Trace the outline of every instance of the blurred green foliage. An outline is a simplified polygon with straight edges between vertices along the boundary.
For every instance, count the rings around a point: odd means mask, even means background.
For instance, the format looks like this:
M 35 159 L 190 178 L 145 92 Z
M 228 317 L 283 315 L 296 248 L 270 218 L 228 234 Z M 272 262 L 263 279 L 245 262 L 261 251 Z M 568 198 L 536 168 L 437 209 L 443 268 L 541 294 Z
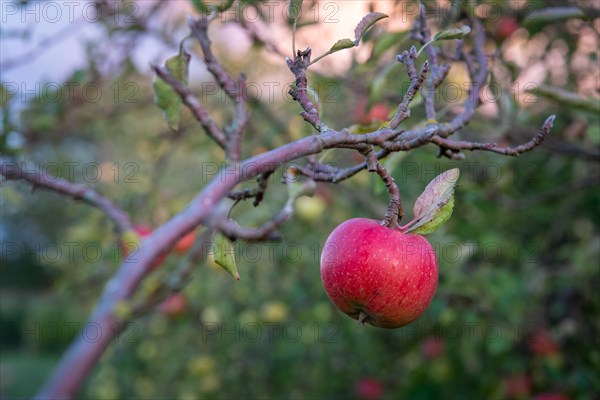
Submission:
M 452 167 L 462 169 L 452 219 L 439 231 L 429 236 L 439 258 L 440 276 L 436 297 L 423 317 L 407 327 L 391 331 L 359 325 L 331 306 L 319 278 L 320 246 L 336 224 L 353 217 L 383 218 L 388 199 L 380 181 L 365 171 L 340 185 L 319 183 L 316 195 L 299 199 L 293 219 L 284 226 L 282 243 L 234 243 L 241 280 L 237 282 L 211 262 L 199 266 L 193 280 L 183 292 L 188 307 L 177 317 L 156 312 L 131 322 L 123 335 L 117 337 L 86 384 L 85 398 L 365 398 L 358 388 L 361 381 L 371 377 L 381 382 L 385 398 L 529 398 L 543 392 L 561 393 L 571 399 L 592 399 L 600 395 L 600 299 L 598 295 L 600 256 L 600 193 L 598 189 L 599 116 L 543 98 L 521 110 L 512 97 L 495 116 L 480 114 L 458 136 L 464 139 L 518 143 L 528 140 L 549 114 L 557 113 L 556 124 L 546 145 L 516 159 L 475 151 L 460 162 L 437 158 L 433 145 L 385 161 L 400 187 L 408 217 L 413 203 L 431 178 Z M 81 98 L 65 103 L 39 98 L 24 105 L 12 99 L 3 104 L 3 153 L 51 175 L 89 184 L 130 212 L 135 223 L 158 226 L 180 210 L 204 186 L 223 161 L 223 154 L 213 146 L 187 112 L 183 114 L 178 134 L 170 131 L 152 100 L 151 77 L 139 74 L 130 67 L 101 76 L 89 69 L 75 72 L 77 81 L 98 83 L 108 95 L 93 104 Z M 92 339 L 99 333 L 85 322 L 102 289 L 119 264 L 120 255 L 112 225 L 99 211 L 40 189 L 34 193 L 22 183 L 12 182 L 1 185 L 3 261 L 0 271 L 0 322 L 2 346 L 0 392 L 6 399 L 32 396 L 76 334 Z M 336 128 L 356 123 L 356 106 L 359 102 L 396 104 L 408 84 L 402 66 L 385 69 L 397 54 L 414 43 L 405 34 L 376 27 L 367 33 L 364 46 L 373 46 L 373 56 L 342 74 L 312 74 L 310 80 L 328 101 L 321 104 L 328 125 Z M 312 133 L 292 102 L 251 101 L 252 117 L 243 147 L 247 157 Z M 559 42 L 567 48 L 565 59 L 572 58 L 582 37 L 572 27 L 598 29 L 598 18 L 592 21 L 570 19 L 562 25 L 541 25 L 516 32 L 527 42 L 545 37 L 548 50 Z M 280 170 L 272 177 L 264 203 L 254 209 L 250 201 L 239 204 L 231 216 L 245 225 L 259 224 L 285 203 L 286 194 Z M 257 43 L 243 58 L 256 80 L 285 68 L 283 64 L 258 63 L 264 48 Z M 508 44 L 491 39 L 499 57 L 492 72 L 511 84 L 516 66 L 504 60 Z M 358 160 L 351 150 L 328 151 L 326 161 L 347 166 Z M 166 279 L 182 257 L 173 253 L 155 273 L 157 279 Z M 569 69 L 563 87 L 575 93 L 584 76 Z M 217 121 L 224 121 L 230 113 L 223 101 L 208 105 Z M 420 124 L 426 118 L 417 100 L 409 126 Z M 25 145 L 9 147 L 8 132 L 18 132 Z M 221 58 L 226 67 L 239 68 L 243 61 Z M 527 377 L 523 391 L 514 388 L 515 377 Z M 441 96 L 436 109 L 445 111 L 452 102 Z M 493 38 L 494 22 L 486 21 L 486 28 Z M 597 61 L 597 53 L 584 55 Z

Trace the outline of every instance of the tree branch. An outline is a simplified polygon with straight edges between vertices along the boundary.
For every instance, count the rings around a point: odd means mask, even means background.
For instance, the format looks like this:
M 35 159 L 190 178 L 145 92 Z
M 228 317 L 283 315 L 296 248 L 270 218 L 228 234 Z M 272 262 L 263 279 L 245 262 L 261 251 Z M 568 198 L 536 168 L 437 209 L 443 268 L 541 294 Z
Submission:
M 61 178 L 55 177 L 49 177 L 40 172 L 25 171 L 14 162 L 0 162 L 0 174 L 4 176 L 7 180 L 23 180 L 33 185 L 34 190 L 39 187 L 73 198 L 75 200 L 82 200 L 91 205 L 97 208 L 107 215 L 115 224 L 119 232 L 123 232 L 134 229 L 128 215 L 110 200 L 104 197 L 93 189 L 83 184 L 76 184 Z
M 515 147 L 498 147 L 496 143 L 483 143 L 463 141 L 456 141 L 443 138 L 439 136 L 433 136 L 430 141 L 444 148 L 457 151 L 464 150 L 480 150 L 487 151 L 509 156 L 518 156 L 523 153 L 530 151 L 541 144 L 552 128 L 555 118 L 555 114 L 546 119 L 538 134 L 526 143 Z
M 183 102 L 194 115 L 206 132 L 221 148 L 226 149 L 227 145 L 227 139 L 222 131 L 211 117 L 206 109 L 202 105 L 199 99 L 194 96 L 190 89 L 171 74 L 166 68 L 154 65 L 152 67 L 156 74 L 168 84 L 169 84 L 181 98 Z
M 246 87 L 246 76 L 242 74 L 237 81 L 228 74 L 214 55 L 211 48 L 211 42 L 208 33 L 208 28 L 210 21 L 205 16 L 197 19 L 189 18 L 188 23 L 192 35 L 199 43 L 202 49 L 204 61 L 208 70 L 216 80 L 221 88 L 235 103 L 235 116 L 231 124 L 225 131 L 227 135 L 227 142 L 226 150 L 227 156 L 230 160 L 236 162 L 241 160 L 241 143 L 244 131 L 248 122 L 248 115 L 244 95 Z
M 310 47 L 303 51 L 298 51 L 293 60 L 287 58 L 286 60 L 288 67 L 295 77 L 295 87 L 290 88 L 289 93 L 295 101 L 297 101 L 302 107 L 304 111 L 300 115 L 318 131 L 322 133 L 328 131 L 329 129 L 320 119 L 318 112 L 316 108 L 308 96 L 307 69 L 310 64 L 311 51 Z
M 413 46 L 410 53 L 406 51 L 400 56 L 398 56 L 398 60 L 406 65 L 411 79 L 410 85 L 394 116 L 390 122 L 390 128 L 394 129 L 403 121 L 410 117 L 410 111 L 408 107 L 421 86 L 426 77 L 429 70 L 429 64 L 426 60 L 417 76 L 414 65 L 414 57 L 416 54 L 416 50 Z

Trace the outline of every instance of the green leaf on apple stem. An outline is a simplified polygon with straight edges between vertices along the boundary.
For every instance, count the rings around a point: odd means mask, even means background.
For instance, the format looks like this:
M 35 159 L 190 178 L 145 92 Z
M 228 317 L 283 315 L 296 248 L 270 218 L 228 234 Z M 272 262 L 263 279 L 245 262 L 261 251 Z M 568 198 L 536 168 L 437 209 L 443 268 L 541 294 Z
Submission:
M 357 46 L 365 32 L 378 21 L 388 17 L 388 15 L 381 13 L 377 12 L 373 12 L 363 17 L 355 29 L 354 34 L 355 32 L 355 38 L 354 45 Z
M 344 49 L 355 47 L 355 42 L 352 40 L 347 38 L 345 39 L 341 39 L 336 42 L 331 48 L 328 53 L 330 54 Z
M 163 112 L 166 121 L 170 129 L 174 131 L 178 131 L 182 105 L 182 101 L 179 95 L 172 89 L 170 85 L 165 82 L 159 77 L 155 76 L 153 84 L 154 94 L 154 101 Z M 167 70 L 176 78 L 184 84 L 187 84 L 188 78 L 188 68 L 190 60 L 190 55 L 182 49 L 179 54 L 168 59 L 165 63 Z
M 450 218 L 453 210 L 454 200 L 454 189 L 457 183 L 460 173 L 458 167 L 447 171 L 439 175 L 430 182 L 416 201 L 413 209 L 414 215 L 414 219 L 408 225 L 413 225 L 406 231 L 418 234 L 427 234 L 435 231 Z
M 219 233 L 216 233 L 213 240 L 214 250 L 214 259 L 215 263 L 223 268 L 227 272 L 236 280 L 240 280 L 240 276 L 237 269 L 234 250 L 233 251 L 231 242 L 223 235 Z

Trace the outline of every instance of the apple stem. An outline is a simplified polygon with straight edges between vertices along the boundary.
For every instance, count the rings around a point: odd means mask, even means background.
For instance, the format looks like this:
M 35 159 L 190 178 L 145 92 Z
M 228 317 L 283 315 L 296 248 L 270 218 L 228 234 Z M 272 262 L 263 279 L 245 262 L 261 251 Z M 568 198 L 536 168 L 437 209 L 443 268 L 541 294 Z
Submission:
M 365 157 L 367 168 L 369 172 L 377 172 L 383 181 L 390 197 L 390 200 L 382 225 L 395 229 L 400 229 L 399 222 L 404 215 L 402 205 L 399 189 L 394 179 L 384 166 L 379 161 L 376 154 L 373 150 L 372 146 L 364 145 L 357 150 Z
M 362 311 L 361 310 L 359 314 L 358 321 L 359 323 L 364 325 L 366 321 L 369 317 L 367 314 Z

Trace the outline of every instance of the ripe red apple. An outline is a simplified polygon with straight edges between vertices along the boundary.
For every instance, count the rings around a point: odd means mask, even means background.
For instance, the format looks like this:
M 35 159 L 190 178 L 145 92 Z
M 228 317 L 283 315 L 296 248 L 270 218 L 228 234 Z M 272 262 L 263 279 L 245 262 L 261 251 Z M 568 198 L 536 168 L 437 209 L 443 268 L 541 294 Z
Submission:
M 534 400 L 571 400 L 568 396 L 561 393 L 545 392 L 547 393 L 542 393 L 538 394 L 533 397 Z
M 196 239 L 196 235 L 195 231 L 191 231 L 180 239 L 176 244 L 174 248 L 174 252 L 180 254 L 184 254 L 191 249 Z
M 533 354 L 543 356 L 547 356 L 553 354 L 559 353 L 560 349 L 558 344 L 554 340 L 548 331 L 544 329 L 538 329 L 528 340 L 528 348 Z
M 390 114 L 390 110 L 388 106 L 386 104 L 382 103 L 378 103 L 374 105 L 373 106 L 368 115 L 372 123 L 374 121 L 380 122 L 387 121 L 388 119 L 388 115 Z
M 159 310 L 165 315 L 174 317 L 179 316 L 184 314 L 187 309 L 187 301 L 183 294 L 179 293 L 173 293 L 159 306 Z
M 441 338 L 429 337 L 423 342 L 421 350 L 423 354 L 427 359 L 432 360 L 437 358 L 443 353 L 445 346 L 445 341 Z
M 383 396 L 384 392 L 383 386 L 378 379 L 370 378 L 364 378 L 359 381 L 356 385 L 356 392 L 359 399 L 368 400 L 378 400 Z
M 398 230 L 382 226 L 379 221 L 362 218 L 355 218 L 344 222 L 334 229 L 326 241 L 321 256 L 320 270 L 323 283 L 329 298 L 338 309 L 360 322 L 384 328 L 396 328 L 406 325 L 415 320 L 425 311 L 432 299 L 437 286 L 438 268 L 434 249 L 424 237 L 416 234 L 406 234 Z
M 516 374 L 518 375 L 513 375 L 503 378 L 503 385 L 505 394 L 507 398 L 512 399 L 518 399 L 527 398 L 530 396 L 531 386 L 531 380 L 527 375 L 523 374 Z
M 495 37 L 499 40 L 504 40 L 511 36 L 519 27 L 518 23 L 515 19 L 508 17 L 503 17 L 498 20 L 495 26 Z
M 355 107 L 354 114 L 357 122 L 362 125 L 369 125 L 375 122 L 382 122 L 387 120 L 390 113 L 390 108 L 384 103 L 375 103 L 367 113 L 366 111 L 368 99 L 364 97 L 359 99 Z

